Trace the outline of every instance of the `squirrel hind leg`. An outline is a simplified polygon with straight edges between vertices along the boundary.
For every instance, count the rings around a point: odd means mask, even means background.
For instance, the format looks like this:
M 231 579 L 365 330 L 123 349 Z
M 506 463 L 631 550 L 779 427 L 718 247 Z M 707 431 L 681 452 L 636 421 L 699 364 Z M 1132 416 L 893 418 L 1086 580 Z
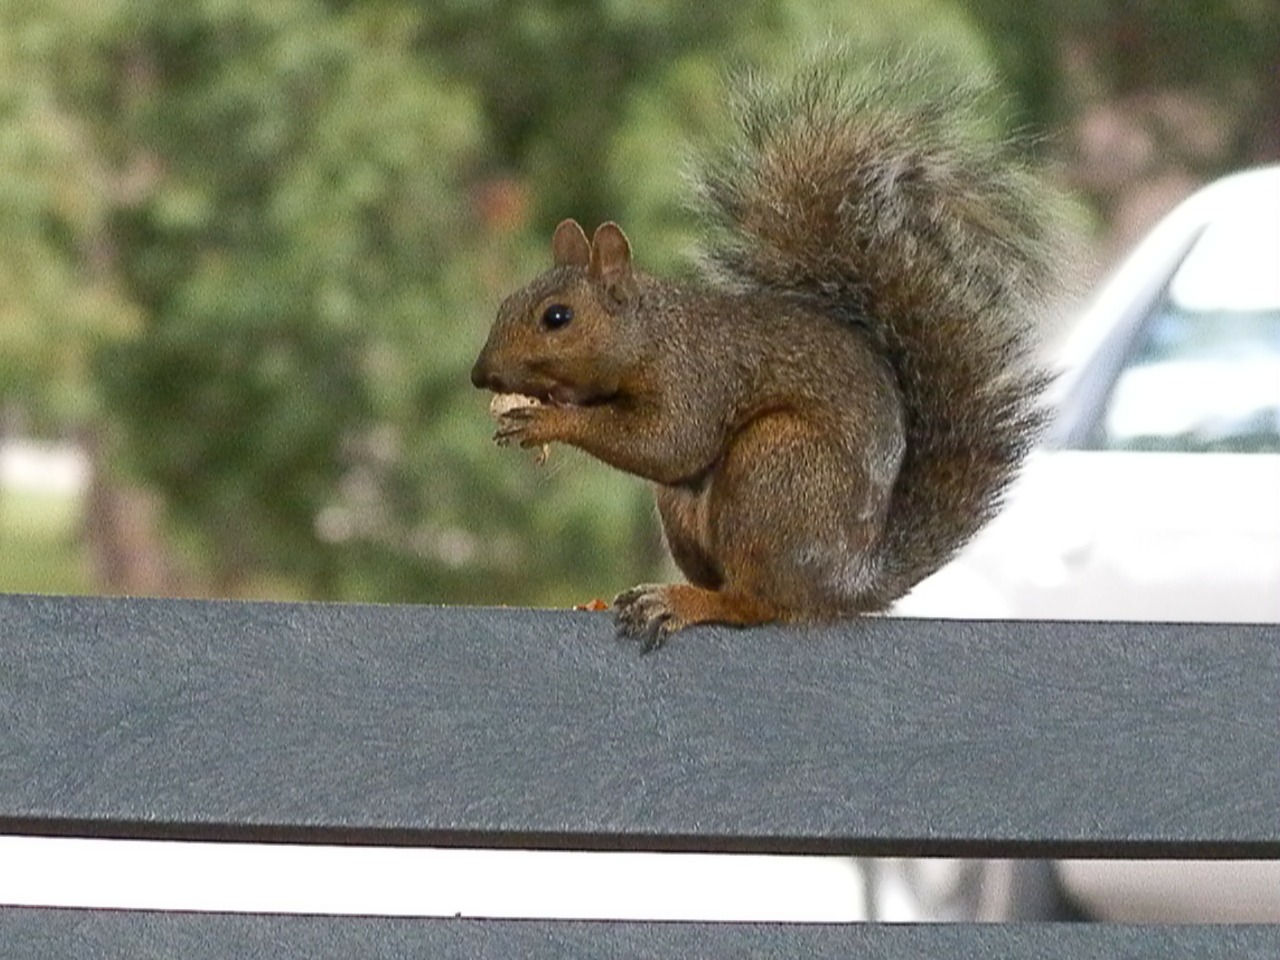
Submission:
M 716 623 L 737 626 L 759 625 L 784 619 L 783 614 L 762 598 L 729 591 L 713 590 L 687 584 L 642 584 L 618 595 L 613 603 L 619 636 L 641 640 L 642 651 L 647 653 L 660 647 L 676 632 L 688 626 L 701 623 Z

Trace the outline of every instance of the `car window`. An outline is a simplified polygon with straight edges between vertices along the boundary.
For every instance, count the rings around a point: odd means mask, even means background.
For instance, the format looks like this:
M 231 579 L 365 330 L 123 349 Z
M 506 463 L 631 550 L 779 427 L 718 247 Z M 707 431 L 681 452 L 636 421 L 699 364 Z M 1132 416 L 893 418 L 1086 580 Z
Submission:
M 1109 394 L 1091 446 L 1101 449 L 1236 452 L 1280 452 L 1280 199 L 1273 203 L 1263 202 L 1211 223 L 1188 253 L 1139 330 L 1127 360 Z

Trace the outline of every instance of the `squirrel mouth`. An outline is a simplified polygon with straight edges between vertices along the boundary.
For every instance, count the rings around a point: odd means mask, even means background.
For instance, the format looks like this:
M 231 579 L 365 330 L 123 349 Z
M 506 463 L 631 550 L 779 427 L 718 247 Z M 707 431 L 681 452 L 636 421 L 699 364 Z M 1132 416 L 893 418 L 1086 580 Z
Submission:
M 530 389 L 520 393 L 540 403 L 552 406 L 569 407 L 585 407 L 599 405 L 610 402 L 614 399 L 614 395 L 571 386 L 563 384 L 557 384 L 541 389 Z

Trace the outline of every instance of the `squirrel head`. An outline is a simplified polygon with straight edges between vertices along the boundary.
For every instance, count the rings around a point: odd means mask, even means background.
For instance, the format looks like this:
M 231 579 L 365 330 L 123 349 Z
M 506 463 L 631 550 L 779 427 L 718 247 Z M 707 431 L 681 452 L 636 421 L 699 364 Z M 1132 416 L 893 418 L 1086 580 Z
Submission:
M 637 281 L 632 270 L 630 244 L 619 226 L 611 222 L 599 225 L 590 241 L 577 221 L 569 219 L 559 223 L 552 240 L 553 267 L 504 301 L 470 377 L 475 386 L 497 392 L 525 394 L 550 403 L 585 404 L 608 402 L 620 394 L 627 371 L 633 368 L 635 330 L 630 332 L 627 314 L 637 295 Z

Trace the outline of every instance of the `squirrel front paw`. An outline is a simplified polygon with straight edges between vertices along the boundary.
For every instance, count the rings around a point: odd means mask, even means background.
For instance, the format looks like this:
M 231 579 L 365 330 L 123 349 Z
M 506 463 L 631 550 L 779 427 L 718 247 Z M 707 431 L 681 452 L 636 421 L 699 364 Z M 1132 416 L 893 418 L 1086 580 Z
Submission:
M 533 404 L 505 410 L 497 419 L 497 428 L 493 438 L 499 446 L 507 446 L 514 442 L 523 447 L 544 446 L 552 440 L 551 427 L 557 408 L 542 404 Z
M 660 647 L 677 631 L 689 625 L 689 621 L 677 613 L 672 602 L 670 585 L 642 584 L 620 594 L 614 599 L 613 604 L 619 636 L 641 640 L 641 653 L 648 653 Z

